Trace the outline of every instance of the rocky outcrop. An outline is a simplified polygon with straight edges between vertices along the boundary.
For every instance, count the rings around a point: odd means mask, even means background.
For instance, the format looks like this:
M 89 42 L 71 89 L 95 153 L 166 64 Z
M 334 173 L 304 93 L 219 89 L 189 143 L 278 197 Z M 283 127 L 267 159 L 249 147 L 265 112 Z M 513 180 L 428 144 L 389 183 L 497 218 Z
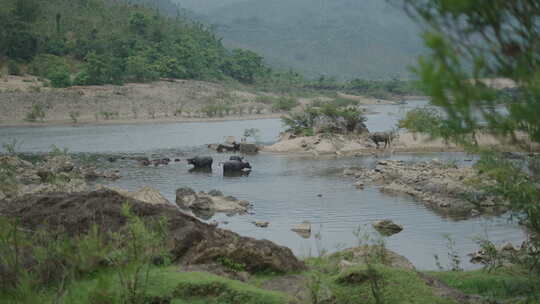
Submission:
M 196 192 L 190 188 L 179 188 L 176 192 L 176 203 L 180 208 L 192 210 L 195 214 L 206 218 L 213 216 L 214 213 L 221 212 L 231 214 L 243 214 L 248 212 L 252 205 L 247 201 L 243 200 L 239 200 L 231 196 L 224 196 L 222 192 L 217 190 L 212 190 L 207 193 L 203 192 Z
M 355 247 L 343 250 L 330 256 L 330 258 L 334 258 L 347 257 L 339 262 L 339 266 L 342 270 L 354 266 L 366 264 L 366 261 L 373 262 L 374 257 L 379 262 L 387 266 L 409 270 L 415 270 L 414 265 L 406 258 L 384 247 L 377 245 L 362 245 L 364 246 Z
M 41 228 L 64 231 L 74 237 L 89 231 L 94 224 L 102 231 L 120 232 L 128 220 L 122 213 L 123 204 L 127 204 L 131 207 L 131 211 L 145 221 L 151 221 L 163 218 L 167 219 L 168 237 L 167 247 L 170 251 L 173 261 L 190 265 L 211 263 L 226 258 L 245 265 L 245 269 L 250 272 L 271 271 L 281 273 L 305 270 L 305 265 L 294 256 L 291 250 L 268 241 L 239 236 L 238 234 L 203 223 L 195 218 L 185 214 L 172 205 L 144 203 L 121 195 L 115 191 L 105 190 L 68 194 L 62 193 L 56 193 L 28 196 L 12 201 L 0 201 L 0 214 L 8 217 L 19 218 L 22 228 L 35 230 Z
M 259 147 L 256 144 L 252 143 L 240 143 L 239 147 L 239 151 L 242 153 L 251 154 L 257 153 L 259 151 Z
M 378 232 L 385 236 L 390 236 L 398 233 L 402 231 L 403 227 L 400 225 L 396 224 L 392 221 L 388 219 L 384 219 L 386 220 L 381 220 L 374 223 L 373 226 Z
M 492 195 L 482 190 L 496 182 L 483 176 L 473 167 L 458 167 L 452 164 L 445 164 L 436 160 L 411 164 L 400 161 L 387 160 L 389 161 L 379 161 L 374 168 L 352 168 L 344 170 L 344 175 L 353 177 L 357 179 L 355 186 L 362 188 L 367 184 L 380 186 L 380 191 L 391 194 L 406 194 L 427 205 L 440 213 L 459 216 L 470 216 L 488 212 L 495 213 L 507 210 L 507 203 Z
M 321 134 L 314 136 L 298 136 L 288 133 L 284 133 L 278 141 L 278 142 L 270 146 L 262 147 L 262 151 L 281 153 L 310 153 L 315 155 L 330 154 L 346 155 L 361 152 L 367 152 L 375 148 L 375 144 L 367 139 L 367 134 L 359 135 L 343 135 L 337 134 L 330 136 L 326 136 Z
M 109 186 L 98 185 L 95 190 L 100 190 L 105 189 L 117 192 L 121 195 L 140 201 L 151 204 L 170 204 L 170 202 L 157 190 L 149 186 L 145 186 L 135 191 L 128 191 L 117 187 Z
M 9 181 L 3 181 L 5 187 L 2 187 L 5 199 L 13 199 L 27 195 L 57 192 L 62 192 L 71 193 L 88 191 L 89 189 L 86 180 L 100 177 L 113 179 L 120 178 L 117 172 L 100 171 L 87 167 L 76 167 L 72 158 L 68 155 L 51 155 L 47 156 L 41 161 L 34 164 L 22 159 L 17 156 L 6 155 L 0 157 L 0 165 L 2 170 L 6 176 L 10 176 Z

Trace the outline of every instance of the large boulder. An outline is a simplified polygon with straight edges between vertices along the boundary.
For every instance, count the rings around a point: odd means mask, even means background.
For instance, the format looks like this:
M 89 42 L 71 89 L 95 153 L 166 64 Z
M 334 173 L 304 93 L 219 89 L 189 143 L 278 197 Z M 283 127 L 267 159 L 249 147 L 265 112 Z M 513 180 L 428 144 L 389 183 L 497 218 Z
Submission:
M 111 231 L 118 233 L 128 220 L 122 213 L 122 208 L 124 204 L 130 205 L 132 212 L 145 221 L 150 221 L 165 218 L 168 223 L 168 240 L 167 245 L 172 257 L 175 262 L 187 264 L 202 264 L 214 262 L 224 258 L 246 265 L 246 270 L 250 272 L 264 271 L 268 270 L 279 273 L 301 271 L 305 269 L 305 265 L 295 257 L 290 249 L 275 244 L 266 240 L 256 240 L 252 238 L 244 237 L 230 231 L 219 229 L 211 225 L 206 224 L 180 211 L 176 206 L 164 204 L 150 204 L 138 201 L 110 190 L 68 194 L 64 193 L 57 193 L 28 196 L 12 201 L 0 201 L 0 214 L 13 218 L 19 218 L 22 227 L 33 230 L 43 228 L 50 230 L 60 230 L 74 236 L 86 233 L 95 225 L 103 232 Z

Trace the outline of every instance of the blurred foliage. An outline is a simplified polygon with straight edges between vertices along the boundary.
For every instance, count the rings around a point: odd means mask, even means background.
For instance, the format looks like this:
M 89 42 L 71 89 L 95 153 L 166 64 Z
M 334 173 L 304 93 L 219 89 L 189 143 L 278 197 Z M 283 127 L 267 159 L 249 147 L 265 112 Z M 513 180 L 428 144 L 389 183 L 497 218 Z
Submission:
M 440 120 L 447 135 L 463 142 L 472 140 L 467 135 L 478 130 L 510 139 L 516 144 L 528 149 L 534 144 L 540 143 L 540 66 L 540 33 L 538 25 L 540 20 L 540 0 L 520 0 L 510 1 L 500 0 L 478 1 L 430 0 L 403 0 L 410 15 L 422 23 L 426 30 L 423 36 L 430 53 L 421 57 L 415 70 L 423 84 L 426 94 L 430 96 L 432 104 L 439 106 L 447 112 Z M 514 212 L 530 229 L 531 235 L 528 258 L 517 262 L 534 274 L 529 278 L 537 280 L 540 269 L 540 238 L 533 236 L 540 233 L 540 187 L 533 171 L 527 169 L 534 161 L 534 157 L 525 157 L 518 161 L 508 159 L 506 154 L 488 150 L 476 167 L 497 181 L 491 190 L 501 195 L 510 202 Z M 507 102 L 500 104 L 501 92 L 489 84 L 493 79 L 506 82 L 511 79 L 517 89 L 503 91 Z

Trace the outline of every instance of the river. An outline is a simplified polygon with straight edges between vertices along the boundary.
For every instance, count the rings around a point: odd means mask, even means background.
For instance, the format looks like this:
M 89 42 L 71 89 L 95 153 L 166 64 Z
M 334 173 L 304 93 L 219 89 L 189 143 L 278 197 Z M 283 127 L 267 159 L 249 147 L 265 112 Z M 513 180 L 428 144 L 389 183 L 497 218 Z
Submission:
M 468 262 L 467 254 L 478 249 L 474 238 L 487 237 L 497 244 L 508 242 L 519 245 L 525 237 L 524 231 L 515 223 L 509 222 L 509 215 L 479 217 L 463 220 L 442 217 L 408 197 L 397 197 L 381 194 L 376 187 L 357 190 L 350 179 L 341 176 L 342 169 L 352 166 L 371 166 L 378 160 L 368 156 L 341 158 L 330 156 L 316 159 L 305 156 L 262 153 L 247 157 L 254 170 L 248 177 L 223 177 L 217 164 L 231 155 L 215 154 L 204 146 L 209 143 L 222 142 L 227 135 L 240 136 L 246 128 L 259 128 L 258 140 L 263 143 L 274 143 L 283 127 L 278 119 L 264 120 L 191 123 L 85 126 L 17 127 L 0 129 L 0 143 L 9 142 L 13 137 L 19 141 L 18 150 L 24 152 L 48 152 L 53 144 L 74 153 L 97 154 L 139 154 L 185 158 L 196 154 L 214 155 L 215 163 L 213 174 L 191 174 L 185 161 L 164 167 L 151 167 L 141 168 L 129 161 L 119 161 L 111 165 L 120 170 L 122 178 L 109 184 L 132 190 L 147 185 L 156 188 L 173 203 L 175 199 L 175 190 L 180 187 L 190 187 L 198 191 L 220 190 L 226 195 L 231 195 L 254 203 L 253 214 L 229 217 L 221 214 L 207 220 L 220 222 L 220 228 L 229 229 L 245 236 L 267 239 L 290 248 L 300 257 L 313 256 L 324 250 L 330 252 L 356 245 L 359 239 L 352 233 L 360 227 L 363 234 L 375 235 L 370 225 L 375 221 L 388 218 L 405 227 L 402 232 L 385 239 L 388 247 L 411 260 L 418 269 L 427 270 L 436 269 L 434 255 L 438 255 L 443 266 L 448 264 L 448 244 L 445 235 L 451 237 L 466 269 L 479 267 Z M 367 125 L 373 132 L 391 129 L 407 109 L 421 105 L 426 102 L 411 102 L 403 106 L 388 105 L 372 106 Z M 471 156 L 463 153 L 406 153 L 386 156 L 390 159 L 400 159 L 412 162 L 435 159 L 470 165 Z M 306 240 L 291 230 L 292 226 L 305 220 L 311 221 L 314 233 Z M 268 221 L 271 225 L 267 228 L 254 227 L 252 221 Z

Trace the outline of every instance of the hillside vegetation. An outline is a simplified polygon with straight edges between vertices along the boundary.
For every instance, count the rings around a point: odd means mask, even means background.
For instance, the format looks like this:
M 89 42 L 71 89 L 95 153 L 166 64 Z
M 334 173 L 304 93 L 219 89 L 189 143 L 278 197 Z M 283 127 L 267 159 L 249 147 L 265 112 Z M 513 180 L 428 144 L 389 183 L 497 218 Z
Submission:
M 244 82 L 252 82 L 257 74 L 262 74 L 266 71 L 261 57 L 251 51 L 235 49 L 229 51 L 222 45 L 221 40 L 203 25 L 185 20 L 178 16 L 173 18 L 164 16 L 160 11 L 166 10 L 170 16 L 170 10 L 176 6 L 165 0 L 156 2 L 158 8 L 145 7 L 139 4 L 150 1 L 131 1 L 77 0 L 52 0 L 48 1 L 30 0 L 0 0 L 1 7 L 0 20 L 0 63 L 7 63 L 8 72 L 13 75 L 26 72 L 50 79 L 53 87 L 64 87 L 72 84 L 83 85 L 95 85 L 128 81 L 148 81 L 163 77 L 195 79 L 221 79 L 229 77 Z
M 309 76 L 330 75 L 345 78 L 381 78 L 388 79 L 394 77 L 407 78 L 409 74 L 407 67 L 416 62 L 416 56 L 422 52 L 422 43 L 419 37 L 419 30 L 400 8 L 379 0 L 337 0 L 333 1 L 289 0 L 259 1 L 261 0 L 227 1 L 213 1 L 207 0 L 197 4 L 187 0 L 176 0 L 181 5 L 207 15 L 208 22 L 216 24 L 218 33 L 223 36 L 227 45 L 244 47 L 263 54 L 271 65 L 279 67 L 291 67 Z

